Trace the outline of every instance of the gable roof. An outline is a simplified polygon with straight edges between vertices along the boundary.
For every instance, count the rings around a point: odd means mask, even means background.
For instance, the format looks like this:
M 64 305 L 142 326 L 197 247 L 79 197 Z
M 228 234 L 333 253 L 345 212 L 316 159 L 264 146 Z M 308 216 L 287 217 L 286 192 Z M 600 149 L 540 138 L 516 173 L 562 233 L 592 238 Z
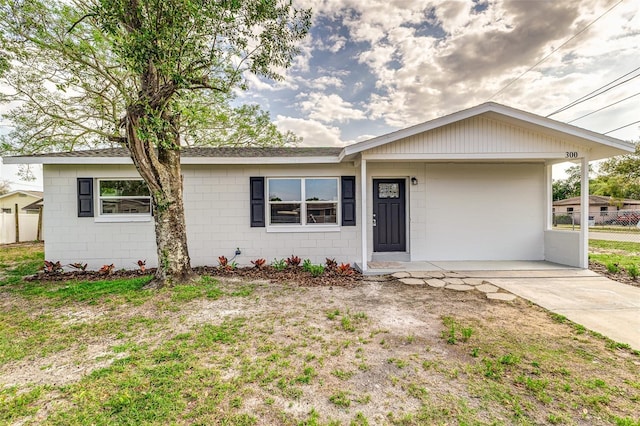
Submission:
M 635 148 L 631 143 L 551 119 L 503 105 L 492 102 L 488 102 L 477 106 L 457 112 L 397 131 L 383 135 L 345 147 L 343 155 L 349 156 L 419 134 L 465 120 L 473 117 L 484 116 L 495 119 L 521 127 L 526 128 L 580 145 L 590 150 L 589 161 L 634 152 Z
M 33 191 L 21 190 L 17 190 L 1 195 L 0 194 L 0 199 L 8 197 L 17 194 L 23 194 L 38 199 L 43 197 L 43 192 L 41 191 Z
M 37 211 L 42 207 L 44 206 L 43 198 L 41 198 L 36 201 L 22 208 L 22 210 L 29 211 Z
M 636 147 L 631 143 L 541 116 L 492 102 L 488 102 L 477 106 L 413 126 L 341 148 L 337 147 L 272 147 L 256 148 L 234 147 L 183 147 L 181 153 L 181 163 L 186 164 L 324 164 L 337 163 L 347 160 L 354 160 L 360 153 L 413 136 L 479 116 L 492 119 L 546 136 L 556 138 L 579 147 L 588 153 L 588 160 L 596 160 L 634 152 Z M 33 155 L 5 157 L 6 164 L 86 164 L 90 158 L 94 164 L 133 164 L 125 147 L 104 149 Z M 553 159 L 558 159 L 557 152 Z
M 181 152 L 181 164 L 249 164 L 258 162 L 264 164 L 319 163 L 338 163 L 342 148 L 338 147 L 261 147 L 257 148 L 249 147 L 182 147 Z M 95 163 L 108 164 L 133 164 L 127 148 L 107 148 L 101 149 L 42 154 L 7 157 L 5 163 L 10 164 L 28 163 L 65 164 L 78 164 L 87 163 L 87 159 L 96 159 Z

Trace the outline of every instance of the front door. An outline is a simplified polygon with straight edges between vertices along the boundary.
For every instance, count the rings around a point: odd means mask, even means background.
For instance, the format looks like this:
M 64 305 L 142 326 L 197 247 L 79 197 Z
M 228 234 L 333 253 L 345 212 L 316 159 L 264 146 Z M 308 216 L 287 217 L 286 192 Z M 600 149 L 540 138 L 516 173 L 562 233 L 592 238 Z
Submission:
M 375 252 L 383 252 L 406 251 L 406 230 L 405 197 L 405 179 L 373 179 L 373 239 Z

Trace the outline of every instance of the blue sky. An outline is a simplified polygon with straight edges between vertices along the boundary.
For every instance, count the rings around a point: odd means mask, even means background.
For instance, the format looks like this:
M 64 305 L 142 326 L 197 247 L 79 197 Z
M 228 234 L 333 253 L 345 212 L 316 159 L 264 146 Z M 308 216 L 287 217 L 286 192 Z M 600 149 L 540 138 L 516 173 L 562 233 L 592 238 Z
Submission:
M 278 83 L 248 76 L 249 90 L 239 93 L 239 102 L 260 104 L 282 130 L 291 130 L 304 138 L 303 146 L 342 146 L 419 123 L 491 100 L 544 116 L 640 67 L 640 8 L 637 0 L 471 0 L 462 1 L 401 0 L 294 0 L 294 6 L 312 8 L 314 15 L 311 31 L 292 67 L 283 71 L 284 79 Z M 640 95 L 571 123 L 587 129 L 603 133 L 640 119 Z M 566 122 L 640 92 L 640 70 L 629 75 L 630 81 L 551 118 Z M 624 140 L 640 141 L 640 123 L 609 134 Z M 4 165 L 1 178 L 16 181 L 12 168 Z M 15 184 L 14 188 L 34 189 L 37 183 Z

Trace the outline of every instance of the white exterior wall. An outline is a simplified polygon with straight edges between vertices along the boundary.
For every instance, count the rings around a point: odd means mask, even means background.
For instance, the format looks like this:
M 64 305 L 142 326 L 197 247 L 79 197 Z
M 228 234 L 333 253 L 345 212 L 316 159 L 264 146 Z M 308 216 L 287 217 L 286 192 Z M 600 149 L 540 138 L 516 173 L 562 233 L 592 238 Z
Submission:
M 275 258 L 280 259 L 295 255 L 305 259 L 309 258 L 313 263 L 324 263 L 327 257 L 334 258 L 339 262 L 357 262 L 360 257 L 360 226 L 340 227 L 338 232 L 269 232 L 269 228 L 250 228 L 249 180 L 250 176 L 279 177 L 336 177 L 357 175 L 357 169 L 351 163 L 336 165 L 316 165 L 238 166 L 182 166 L 185 179 L 185 203 L 189 248 L 193 265 L 216 265 L 218 256 L 232 257 L 237 247 L 243 252 L 235 260 L 242 265 L 250 265 L 250 261 L 264 257 L 270 264 Z M 360 192 L 355 196 L 360 200 Z
M 422 234 L 424 250 L 411 256 L 417 260 L 544 260 L 544 164 L 431 164 L 426 166 L 425 192 L 426 196 L 424 216 L 426 233 Z
M 408 250 L 412 261 L 477 260 L 544 260 L 544 167 L 543 163 L 531 164 L 417 163 L 380 163 L 368 162 L 368 193 L 372 192 L 372 178 L 403 177 L 407 179 L 408 199 Z M 369 260 L 373 251 L 371 227 L 367 230 Z M 372 218 L 372 203 L 368 202 L 368 217 Z M 411 185 L 410 177 L 418 178 L 418 185 Z
M 528 129 L 486 117 L 474 117 L 415 135 L 393 143 L 387 144 L 368 150 L 365 156 L 372 157 L 385 155 L 389 158 L 395 155 L 404 155 L 413 154 L 435 158 L 441 155 L 443 159 L 460 158 L 470 158 L 477 154 L 489 159 L 492 155 L 508 154 L 516 158 L 525 158 L 529 155 L 541 154 L 543 158 L 564 158 L 567 152 L 577 152 L 578 157 L 582 156 L 582 148 L 565 140 L 544 135 Z
M 139 175 L 133 166 L 117 166 L 44 165 L 43 172 L 44 197 L 43 222 L 43 235 L 45 242 L 45 259 L 52 261 L 59 261 L 63 264 L 79 262 L 88 263 L 88 269 L 99 269 L 102 265 L 113 263 L 117 269 L 137 269 L 137 260 L 147 260 L 147 266 L 151 267 L 157 265 L 157 259 L 153 221 L 140 222 L 106 223 L 96 222 L 95 217 L 77 217 L 77 178 L 138 178 Z
M 189 250 L 193 266 L 216 265 L 218 256 L 232 257 L 238 247 L 243 253 L 235 259 L 241 265 L 250 265 L 250 261 L 261 257 L 270 262 L 293 254 L 316 263 L 324 263 L 326 257 L 334 258 L 339 262 L 354 262 L 360 259 L 360 224 L 353 227 L 340 227 L 338 232 L 268 232 L 267 228 L 250 228 L 249 176 L 282 177 L 308 177 L 358 175 L 353 163 L 336 165 L 274 166 L 201 166 L 183 165 L 185 210 Z M 153 219 L 146 222 L 97 222 L 95 218 L 77 218 L 77 177 L 120 178 L 140 177 L 133 166 L 100 166 L 44 165 L 45 206 L 43 222 L 45 231 L 45 255 L 47 259 L 64 263 L 87 262 L 90 269 L 97 269 L 106 263 L 114 263 L 116 268 L 135 269 L 137 260 L 146 258 L 148 267 L 157 266 L 157 259 Z
M 545 260 L 547 261 L 570 266 L 581 267 L 580 251 L 576 249 L 580 243 L 580 232 L 553 230 L 548 230 L 544 232 L 545 244 Z

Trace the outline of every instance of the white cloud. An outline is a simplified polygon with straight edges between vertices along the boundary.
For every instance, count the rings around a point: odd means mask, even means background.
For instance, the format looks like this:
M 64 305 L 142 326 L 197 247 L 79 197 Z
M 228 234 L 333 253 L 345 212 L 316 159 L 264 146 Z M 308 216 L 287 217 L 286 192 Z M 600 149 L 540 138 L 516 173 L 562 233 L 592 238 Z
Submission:
M 330 87 L 341 88 L 345 85 L 339 77 L 335 76 L 323 76 L 314 79 L 309 82 L 308 86 L 314 89 L 324 90 Z
M 344 101 L 338 94 L 332 94 L 328 95 L 316 92 L 308 94 L 304 93 L 299 95 L 298 98 L 307 99 L 299 103 L 302 110 L 308 113 L 309 118 L 327 123 L 334 122 L 345 122 L 351 120 L 359 120 L 367 118 L 363 111 L 354 107 L 351 103 Z
M 278 115 L 274 122 L 281 131 L 290 131 L 303 138 L 302 146 L 316 146 L 320 147 L 335 146 L 344 146 L 345 144 L 341 139 L 341 133 L 339 128 L 333 126 L 329 126 L 318 121 L 311 119 L 296 118 Z

